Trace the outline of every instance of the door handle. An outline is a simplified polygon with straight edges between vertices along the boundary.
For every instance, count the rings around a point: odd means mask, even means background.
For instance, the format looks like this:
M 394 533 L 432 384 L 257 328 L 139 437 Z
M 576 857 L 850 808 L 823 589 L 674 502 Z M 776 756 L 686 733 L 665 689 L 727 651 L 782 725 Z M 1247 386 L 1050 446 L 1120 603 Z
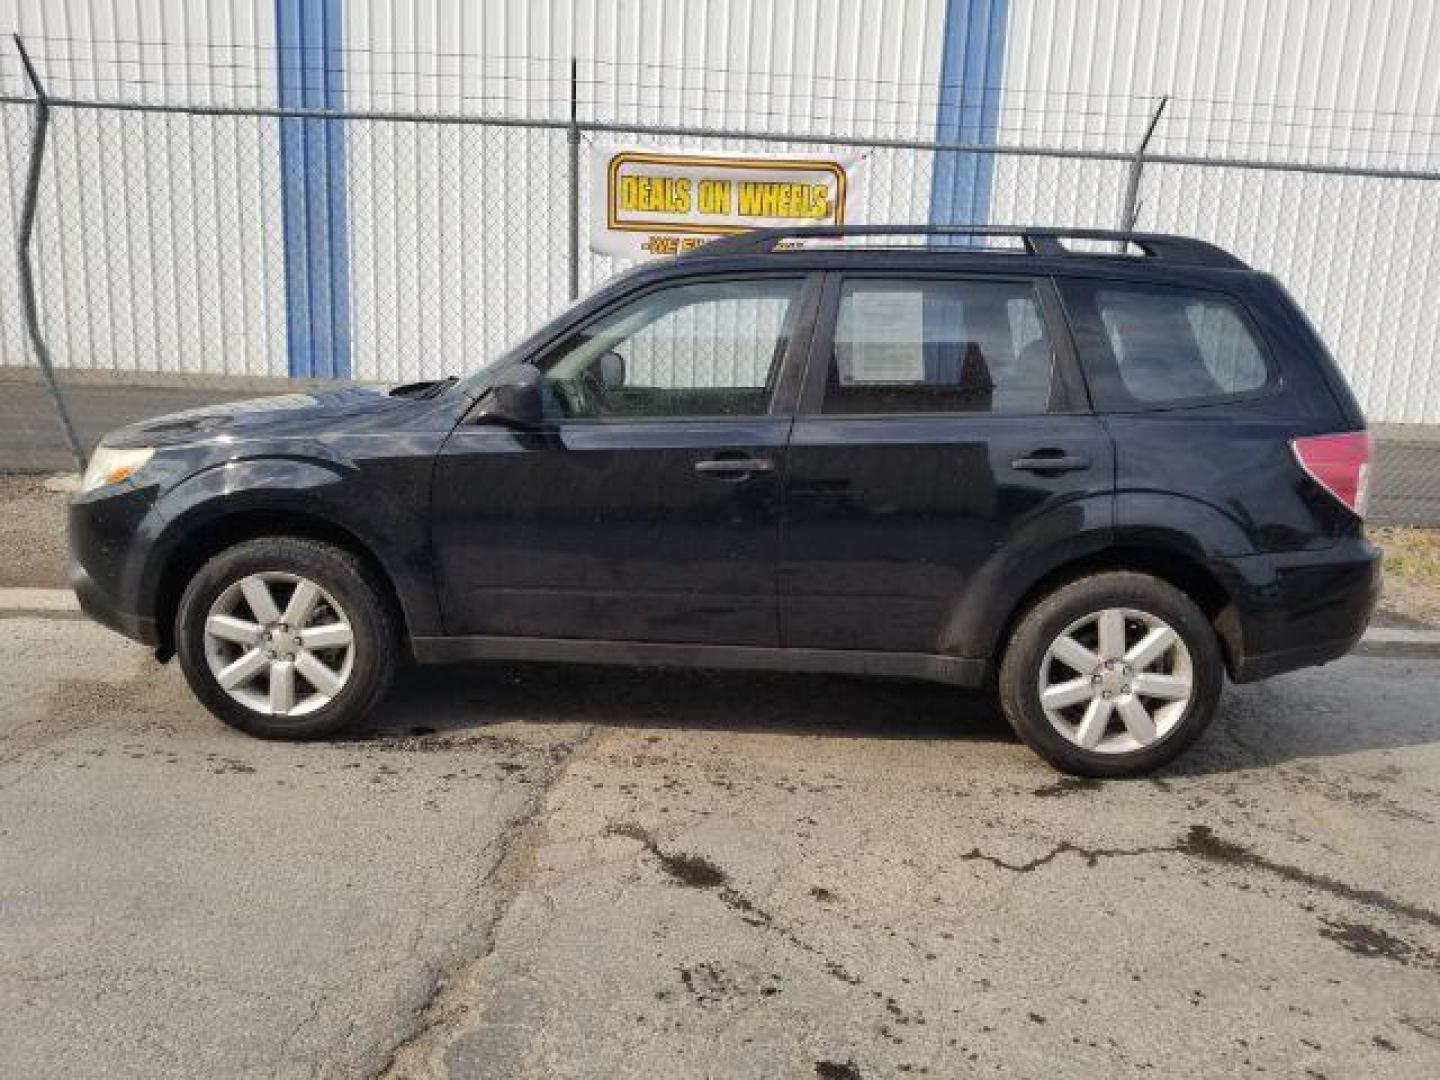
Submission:
M 1070 455 L 1059 452 L 1037 451 L 1029 456 L 1017 457 L 1011 461 L 1011 467 L 1016 470 L 1038 472 L 1055 472 L 1076 471 L 1090 468 L 1092 463 L 1090 458 L 1082 455 Z
M 735 458 L 715 458 L 696 462 L 694 468 L 696 472 L 704 474 L 717 474 L 723 477 L 728 473 L 738 478 L 743 474 L 773 471 L 774 465 L 770 458 L 746 457 L 737 457 Z

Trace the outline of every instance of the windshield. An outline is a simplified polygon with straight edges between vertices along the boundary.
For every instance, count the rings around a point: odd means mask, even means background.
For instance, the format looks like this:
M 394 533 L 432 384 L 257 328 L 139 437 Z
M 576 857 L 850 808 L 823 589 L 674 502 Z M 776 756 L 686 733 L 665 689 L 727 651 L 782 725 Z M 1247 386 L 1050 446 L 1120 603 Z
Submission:
M 570 321 L 571 314 L 578 306 L 589 302 L 603 293 L 609 293 L 654 267 L 654 263 L 641 263 L 607 279 L 601 288 L 594 291 L 586 297 L 567 306 L 518 342 L 508 347 L 495 358 L 484 365 L 465 374 L 456 385 L 458 390 L 474 398 L 488 388 L 496 373 L 532 357 L 541 345 L 555 336 L 562 324 Z

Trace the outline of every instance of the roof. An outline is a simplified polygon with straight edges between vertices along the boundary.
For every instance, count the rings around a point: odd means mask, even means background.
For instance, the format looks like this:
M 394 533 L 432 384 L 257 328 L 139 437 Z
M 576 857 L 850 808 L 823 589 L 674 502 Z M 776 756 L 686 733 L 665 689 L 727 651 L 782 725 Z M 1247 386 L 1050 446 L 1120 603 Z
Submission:
M 1233 254 L 1205 241 L 1176 235 L 1110 230 L 989 226 L 854 225 L 759 229 L 717 239 L 686 252 L 686 260 L 738 255 L 778 254 L 791 247 L 811 248 L 810 241 L 898 237 L 1015 238 L 1022 244 L 1013 254 L 1062 258 L 1152 260 L 1178 265 L 1243 270 L 1251 268 Z M 1115 243 L 1115 252 L 1070 245 L 1074 240 L 1083 244 Z M 956 245 L 936 245 L 936 250 L 954 253 Z M 1000 253 L 997 249 L 976 245 L 977 252 Z

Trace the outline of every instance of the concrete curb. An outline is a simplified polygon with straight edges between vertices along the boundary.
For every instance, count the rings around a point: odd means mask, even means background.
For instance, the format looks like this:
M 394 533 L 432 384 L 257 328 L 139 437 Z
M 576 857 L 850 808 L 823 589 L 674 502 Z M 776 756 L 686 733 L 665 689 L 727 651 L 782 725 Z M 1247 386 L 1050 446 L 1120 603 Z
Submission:
M 1365 644 L 1388 644 L 1425 645 L 1440 644 L 1440 631 L 1400 627 L 1369 627 L 1366 632 L 1363 640 Z
M 11 614 L 15 613 L 77 614 L 81 611 L 73 591 L 62 589 L 26 588 L 0 588 L 0 613 Z
M 1358 655 L 1399 658 L 1419 658 L 1440 657 L 1440 630 L 1388 627 L 1370 627 L 1355 650 Z M 82 615 L 74 594 L 70 590 L 35 588 L 0 588 L 0 617 L 26 616 L 56 618 L 74 618 Z
M 74 594 L 68 590 L 35 588 L 0 588 L 0 620 L 29 617 L 57 620 L 76 620 L 84 618 Z

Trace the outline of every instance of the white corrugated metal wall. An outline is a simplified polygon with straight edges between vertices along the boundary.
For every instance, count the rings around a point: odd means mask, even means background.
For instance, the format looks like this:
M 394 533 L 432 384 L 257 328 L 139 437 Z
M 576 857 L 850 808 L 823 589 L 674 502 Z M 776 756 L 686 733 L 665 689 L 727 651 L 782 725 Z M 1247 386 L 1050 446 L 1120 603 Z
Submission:
M 280 375 L 287 373 L 280 233 L 261 225 L 278 215 L 279 161 L 263 124 L 252 119 L 198 120 L 60 110 L 54 112 L 36 239 L 41 313 L 56 361 L 65 366 L 101 370 Z M 187 0 L 91 0 L 87 4 L 0 0 L 0 25 L 8 35 L 0 44 L 0 84 L 7 93 L 27 92 L 8 32 L 24 34 L 51 95 L 130 101 L 268 105 L 274 104 L 274 31 L 270 4 L 197 4 Z M 28 119 L 21 108 L 6 107 L 5 169 L 15 185 L 25 161 Z M 17 318 L 5 318 L 3 364 L 29 362 Z M 0 260 L 7 311 L 14 311 L 14 263 Z M 10 199 L 6 237 L 12 236 L 19 199 Z
M 615 0 L 598 3 L 449 3 L 403 11 L 389 0 L 370 0 L 347 8 L 346 39 L 350 102 L 354 107 L 567 118 L 570 110 L 570 57 L 576 57 L 580 116 L 641 124 L 692 125 L 760 131 L 874 131 L 885 125 L 910 133 L 934 129 L 935 92 L 901 100 L 889 86 L 933 86 L 938 74 L 945 0 L 871 0 L 864 19 L 834 17 L 840 8 L 826 0 Z M 434 374 L 474 364 L 553 312 L 566 296 L 566 143 L 564 131 L 418 131 L 394 125 L 362 125 L 350 138 L 353 178 L 351 193 L 356 370 L 385 377 L 406 375 L 387 362 L 391 334 L 414 337 Z M 924 184 L 872 186 L 873 216 L 923 219 L 928 190 Z M 408 260 L 423 252 L 436 252 L 446 269 L 432 281 L 407 273 Z M 508 221 L 510 243 L 496 245 L 493 235 L 472 228 L 477 202 L 483 217 Z M 610 259 L 585 256 L 581 284 L 588 288 L 618 268 Z M 427 158 L 440 164 L 429 174 L 415 166 Z M 414 198 L 432 212 L 412 213 Z M 531 284 L 515 290 L 516 276 Z
M 1011 0 L 1004 64 L 1004 97 L 1016 107 L 1003 109 L 999 141 L 1062 145 L 1135 145 L 1156 100 L 1171 95 L 1150 148 L 1157 153 L 1434 170 L 1440 166 L 1440 5 L 1428 0 L 1226 0 L 1144 3 L 1135 0 Z M 1440 234 L 1440 182 L 1336 177 L 1169 165 L 1146 169 L 1138 226 L 1209 238 L 1283 279 L 1325 334 L 1373 421 L 1440 423 L 1440 366 L 1433 362 L 1433 343 L 1440 335 L 1440 307 L 1428 301 L 1440 288 L 1440 263 L 1432 255 Z M 999 159 L 995 169 L 993 211 L 996 220 L 1074 221 L 1085 200 L 1070 162 Z M 1104 184 L 1100 224 L 1117 221 L 1124 180 L 1123 167 L 1081 166 Z
M 1158 96 L 1172 96 L 1152 147 L 1158 152 L 1433 168 L 1440 97 L 1440 4 L 1419 0 L 874 0 L 844 4 L 822 0 L 498 0 L 417 4 L 345 2 L 332 61 L 343 68 L 346 104 L 355 108 L 554 117 L 569 115 L 569 57 L 578 57 L 582 117 L 758 130 L 930 136 L 957 80 L 989 102 L 995 122 L 939 130 L 1006 143 L 1113 148 L 1134 145 Z M 45 317 L 58 361 L 77 367 L 278 373 L 294 370 L 294 265 L 286 265 L 281 140 L 275 121 L 100 116 L 58 111 L 47 197 L 55 204 L 93 203 L 81 231 L 43 217 L 39 236 Z M 367 121 L 346 125 L 340 178 L 344 240 L 319 267 L 341 260 L 349 369 L 358 377 L 401 378 L 471 366 L 565 301 L 564 133 L 424 127 Z M 1339 178 L 1151 165 L 1142 189 L 1139 225 L 1208 235 L 1287 280 L 1327 334 L 1375 420 L 1440 422 L 1440 383 L 1428 354 L 1440 325 L 1429 253 L 1440 232 L 1436 182 Z M 0 0 L 0 28 L 26 34 L 55 93 L 131 100 L 276 104 L 285 59 L 276 12 L 340 6 L 339 0 L 284 0 L 248 5 L 188 0 Z M 1115 224 L 1124 187 L 1124 165 L 998 156 L 978 209 L 994 221 Z M 936 213 L 929 154 L 876 152 L 866 197 L 870 219 L 922 221 Z M 23 153 L 24 118 L 7 108 L 3 149 L 13 189 Z M 0 363 L 26 362 L 13 317 L 0 326 Z M 0 77 L 7 92 L 22 91 L 11 48 L 0 42 Z M 609 260 L 586 256 L 581 279 L 588 287 L 615 268 Z M 0 288 L 12 295 L 13 267 L 0 265 Z

